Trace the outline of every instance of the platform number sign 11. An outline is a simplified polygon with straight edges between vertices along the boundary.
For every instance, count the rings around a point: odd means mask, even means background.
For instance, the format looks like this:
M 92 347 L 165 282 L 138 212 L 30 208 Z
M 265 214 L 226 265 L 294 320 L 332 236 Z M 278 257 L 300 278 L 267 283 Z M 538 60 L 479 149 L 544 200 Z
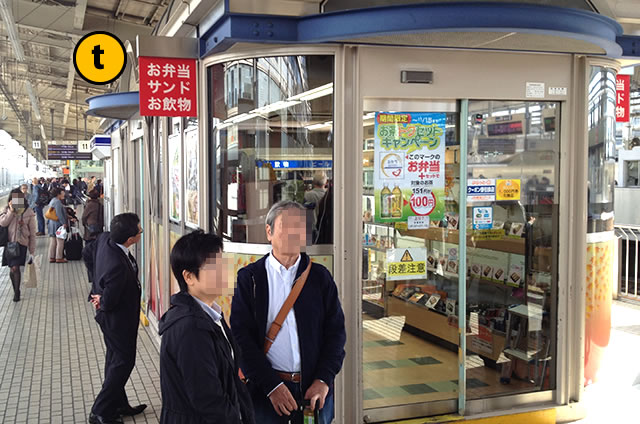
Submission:
M 197 117 L 197 68 L 195 59 L 148 57 L 140 57 L 139 58 L 140 91 L 140 116 Z

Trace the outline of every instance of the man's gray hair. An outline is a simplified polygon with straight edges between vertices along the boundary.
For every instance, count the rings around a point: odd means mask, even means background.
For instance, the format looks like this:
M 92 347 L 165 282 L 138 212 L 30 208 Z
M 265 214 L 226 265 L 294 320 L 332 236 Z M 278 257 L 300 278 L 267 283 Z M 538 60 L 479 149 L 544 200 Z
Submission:
M 274 204 L 269 211 L 266 217 L 265 224 L 273 228 L 276 218 L 282 214 L 285 210 L 292 209 L 297 209 L 302 211 L 306 211 L 306 208 L 301 204 L 292 200 L 283 200 Z
M 322 187 L 326 185 L 328 179 L 326 174 L 321 171 L 319 171 L 314 174 L 313 179 L 313 185 L 316 187 Z

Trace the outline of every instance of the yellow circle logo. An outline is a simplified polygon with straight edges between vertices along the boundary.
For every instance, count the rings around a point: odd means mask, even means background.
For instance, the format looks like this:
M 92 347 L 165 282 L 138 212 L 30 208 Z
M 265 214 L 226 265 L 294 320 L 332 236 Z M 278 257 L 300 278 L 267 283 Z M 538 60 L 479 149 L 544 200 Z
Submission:
M 79 75 L 86 81 L 93 84 L 102 85 L 108 84 L 116 80 L 122 73 L 126 65 L 127 55 L 123 44 L 115 35 L 102 31 L 96 31 L 88 34 L 79 40 L 74 50 L 73 60 L 75 68 Z

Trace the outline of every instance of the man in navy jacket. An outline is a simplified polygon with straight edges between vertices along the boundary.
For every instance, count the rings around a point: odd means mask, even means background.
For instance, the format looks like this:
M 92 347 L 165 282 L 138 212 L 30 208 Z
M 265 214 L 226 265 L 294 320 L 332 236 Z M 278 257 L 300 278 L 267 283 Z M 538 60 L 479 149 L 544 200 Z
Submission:
M 319 410 L 320 424 L 329 424 L 334 418 L 333 386 L 335 378 L 342 366 L 345 354 L 344 347 L 346 340 L 344 317 L 335 283 L 329 271 L 320 264 L 312 264 L 306 283 L 292 309 L 287 316 L 268 353 L 264 353 L 265 336 L 299 276 L 304 272 L 310 261 L 309 256 L 300 251 L 307 241 L 306 210 L 302 205 L 291 201 L 283 201 L 274 205 L 267 215 L 266 224 L 267 236 L 272 245 L 272 253 L 238 271 L 238 283 L 232 303 L 231 325 L 234 336 L 242 352 L 241 367 L 249 386 L 255 410 L 256 422 L 262 424 L 296 422 L 302 422 L 301 410 L 306 401 Z
M 141 413 L 147 406 L 143 404 L 134 407 L 129 405 L 125 390 L 125 386 L 135 365 L 136 347 L 140 309 L 141 289 L 138 278 L 138 267 L 134 258 L 129 252 L 128 247 L 140 241 L 142 231 L 137 214 L 125 213 L 115 216 L 110 224 L 111 232 L 102 233 L 83 255 L 90 260 L 90 265 L 94 270 L 94 278 L 89 299 L 97 310 L 95 318 L 103 333 L 106 347 L 105 376 L 102 388 L 93 405 L 89 419 L 90 424 L 107 424 L 122 423 L 121 415 L 135 415 Z

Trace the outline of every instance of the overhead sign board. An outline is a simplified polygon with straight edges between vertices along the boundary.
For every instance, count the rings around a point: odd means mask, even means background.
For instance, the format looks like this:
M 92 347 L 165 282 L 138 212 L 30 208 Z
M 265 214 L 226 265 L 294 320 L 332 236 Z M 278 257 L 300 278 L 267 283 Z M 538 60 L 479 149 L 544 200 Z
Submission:
M 140 116 L 193 117 L 197 116 L 197 91 L 196 80 L 197 68 L 195 59 L 139 56 L 139 71 L 140 81 L 139 85 L 140 111 Z
M 47 160 L 92 160 L 92 153 L 78 153 L 78 146 L 70 144 L 71 145 L 47 145 Z
M 39 140 L 34 140 L 33 139 L 32 144 L 33 149 L 41 149 L 41 141 Z

